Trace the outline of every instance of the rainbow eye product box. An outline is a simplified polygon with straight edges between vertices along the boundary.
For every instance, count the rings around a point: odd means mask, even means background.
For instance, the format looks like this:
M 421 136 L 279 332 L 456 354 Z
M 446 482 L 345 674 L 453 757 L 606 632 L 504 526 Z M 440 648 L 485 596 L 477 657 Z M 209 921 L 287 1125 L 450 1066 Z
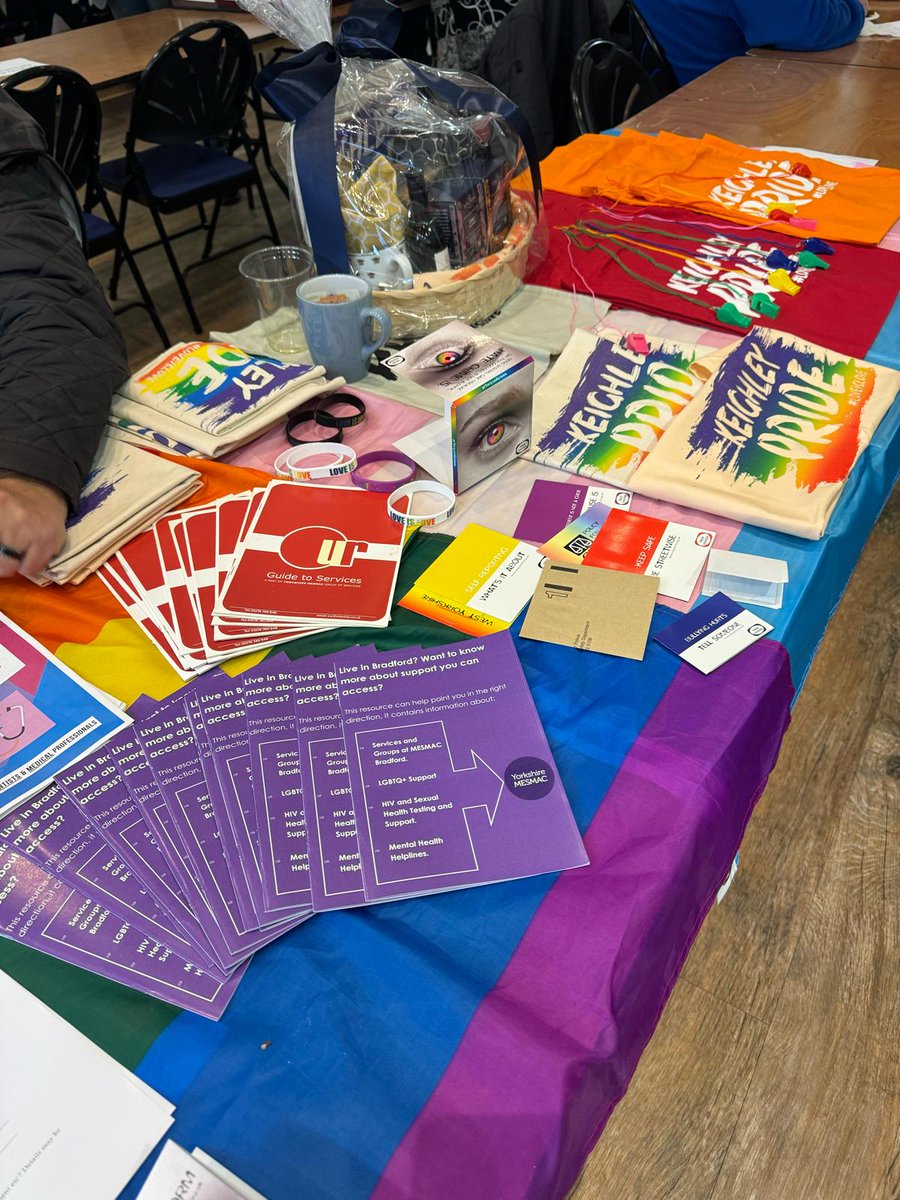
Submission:
M 434 477 L 459 494 L 526 453 L 530 449 L 534 383 L 534 360 L 457 320 L 387 359 L 383 364 L 396 374 L 422 386 L 443 399 L 444 416 L 394 444 Z

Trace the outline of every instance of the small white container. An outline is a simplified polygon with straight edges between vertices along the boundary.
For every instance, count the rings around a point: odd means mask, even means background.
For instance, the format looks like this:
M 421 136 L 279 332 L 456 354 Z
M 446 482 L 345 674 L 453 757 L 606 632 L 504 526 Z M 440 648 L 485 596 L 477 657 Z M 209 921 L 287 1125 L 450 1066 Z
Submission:
M 721 591 L 736 602 L 754 606 L 781 609 L 784 586 L 789 581 L 788 564 L 783 560 L 714 549 L 710 551 L 701 592 L 705 596 L 711 596 Z

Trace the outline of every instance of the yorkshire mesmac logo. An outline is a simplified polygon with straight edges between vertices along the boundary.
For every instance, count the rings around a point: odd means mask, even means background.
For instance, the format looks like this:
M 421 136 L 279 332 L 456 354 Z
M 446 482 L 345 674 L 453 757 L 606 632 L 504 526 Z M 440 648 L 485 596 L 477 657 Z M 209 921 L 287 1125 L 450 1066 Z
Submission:
M 291 566 L 306 570 L 349 567 L 353 565 L 357 558 L 368 550 L 369 542 L 348 540 L 342 532 L 329 527 L 311 526 L 293 531 L 284 538 L 279 551 L 281 558 Z

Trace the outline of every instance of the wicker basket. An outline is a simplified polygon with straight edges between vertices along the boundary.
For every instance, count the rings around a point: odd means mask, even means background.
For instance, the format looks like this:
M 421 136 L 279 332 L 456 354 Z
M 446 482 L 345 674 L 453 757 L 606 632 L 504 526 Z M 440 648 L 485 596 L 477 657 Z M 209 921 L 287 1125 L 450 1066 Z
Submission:
M 416 275 L 413 288 L 402 290 L 377 290 L 373 301 L 390 313 L 393 325 L 392 344 L 403 345 L 437 330 L 452 320 L 461 320 L 470 325 L 477 325 L 487 320 L 520 288 L 526 271 L 530 247 L 535 234 L 536 218 L 533 206 L 521 196 L 512 196 L 513 223 L 500 251 L 464 268 Z

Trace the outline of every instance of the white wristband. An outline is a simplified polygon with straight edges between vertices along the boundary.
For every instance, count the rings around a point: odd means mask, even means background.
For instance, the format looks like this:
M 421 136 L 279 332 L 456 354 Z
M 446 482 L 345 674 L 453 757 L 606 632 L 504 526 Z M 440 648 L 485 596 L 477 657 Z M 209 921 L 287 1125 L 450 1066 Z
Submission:
M 322 441 L 317 443 L 309 443 L 290 448 L 279 455 L 275 460 L 274 469 L 279 477 L 301 482 L 338 476 L 351 473 L 357 465 L 357 454 L 349 447 L 337 442 Z M 326 455 L 330 461 L 320 462 L 316 465 L 304 466 L 304 462 Z
M 434 481 L 422 480 L 408 483 L 391 492 L 387 502 L 388 513 L 392 520 L 407 527 L 420 527 L 437 525 L 449 519 L 455 509 L 456 497 L 450 488 Z M 418 495 L 430 495 L 437 498 L 441 506 L 433 513 L 426 516 L 402 511 L 397 507 L 405 499 L 409 499 L 411 505 L 412 498 Z

